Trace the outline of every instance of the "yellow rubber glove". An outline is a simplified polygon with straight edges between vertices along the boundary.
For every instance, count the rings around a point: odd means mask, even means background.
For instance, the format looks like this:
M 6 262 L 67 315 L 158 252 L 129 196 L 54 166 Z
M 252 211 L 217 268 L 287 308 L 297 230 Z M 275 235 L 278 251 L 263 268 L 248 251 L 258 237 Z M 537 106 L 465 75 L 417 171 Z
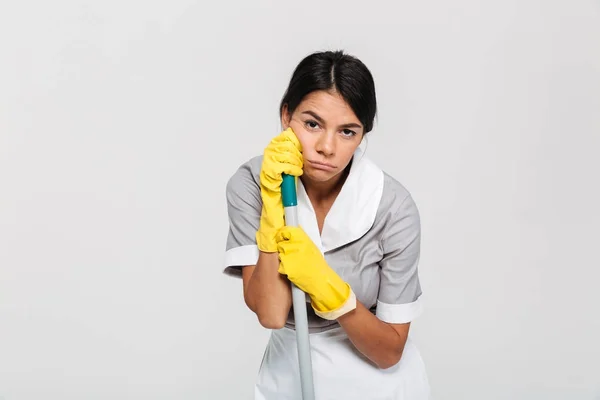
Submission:
M 319 249 L 301 227 L 284 226 L 277 233 L 277 240 L 280 263 L 279 273 L 286 275 L 290 281 L 310 296 L 312 306 L 316 314 L 325 319 L 334 320 L 356 308 L 356 297 L 349 284 L 344 281 L 327 263 Z
M 270 141 L 264 152 L 260 175 L 260 183 L 262 203 L 262 208 L 259 228 L 256 234 L 256 240 L 259 249 L 264 252 L 277 252 L 277 247 L 275 237 L 279 229 L 284 226 L 284 211 L 281 193 L 282 173 L 295 176 L 302 176 L 303 160 L 300 143 L 292 129 L 288 128 Z

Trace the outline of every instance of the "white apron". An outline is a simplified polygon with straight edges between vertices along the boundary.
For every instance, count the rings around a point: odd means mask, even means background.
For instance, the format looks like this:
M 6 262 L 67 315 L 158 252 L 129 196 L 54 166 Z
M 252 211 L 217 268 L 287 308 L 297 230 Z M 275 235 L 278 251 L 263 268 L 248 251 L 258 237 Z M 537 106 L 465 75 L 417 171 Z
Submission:
M 399 363 L 389 369 L 379 369 L 358 351 L 349 340 L 343 328 L 339 327 L 327 331 L 310 334 L 311 354 L 316 400 L 429 400 L 429 387 L 425 368 L 418 350 L 408 338 L 403 355 Z M 289 328 L 285 328 L 278 330 L 273 330 L 262 361 L 255 389 L 255 400 L 302 400 L 295 331 Z

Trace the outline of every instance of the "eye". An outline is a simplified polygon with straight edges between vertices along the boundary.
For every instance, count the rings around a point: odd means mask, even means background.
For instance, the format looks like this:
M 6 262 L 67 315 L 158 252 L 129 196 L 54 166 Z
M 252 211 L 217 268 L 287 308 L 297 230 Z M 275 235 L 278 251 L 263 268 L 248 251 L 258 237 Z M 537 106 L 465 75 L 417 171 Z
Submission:
M 312 120 L 309 120 L 305 121 L 305 126 L 310 129 L 313 130 L 317 129 L 319 126 L 319 125 L 316 121 Z
M 342 132 L 344 136 L 348 137 L 352 137 L 356 135 L 356 132 L 349 129 L 344 129 Z

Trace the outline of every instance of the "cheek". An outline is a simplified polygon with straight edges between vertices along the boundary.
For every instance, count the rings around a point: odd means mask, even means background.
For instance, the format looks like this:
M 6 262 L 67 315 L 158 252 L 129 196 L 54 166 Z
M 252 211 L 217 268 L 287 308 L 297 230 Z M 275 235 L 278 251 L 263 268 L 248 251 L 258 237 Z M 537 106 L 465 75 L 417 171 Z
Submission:
M 354 140 L 350 141 L 346 141 L 339 147 L 338 147 L 340 155 L 341 156 L 342 156 L 345 161 L 349 162 L 360 145 L 361 141 L 359 140 Z
M 349 162 L 353 155 L 356 150 L 357 146 L 356 147 L 353 143 L 352 145 L 348 145 L 343 147 L 343 156 L 345 160 L 345 161 Z
M 311 135 L 303 128 L 302 124 L 295 122 L 297 121 L 291 121 L 290 126 L 294 132 L 300 143 L 304 152 L 304 149 L 306 149 L 310 148 L 310 141 Z

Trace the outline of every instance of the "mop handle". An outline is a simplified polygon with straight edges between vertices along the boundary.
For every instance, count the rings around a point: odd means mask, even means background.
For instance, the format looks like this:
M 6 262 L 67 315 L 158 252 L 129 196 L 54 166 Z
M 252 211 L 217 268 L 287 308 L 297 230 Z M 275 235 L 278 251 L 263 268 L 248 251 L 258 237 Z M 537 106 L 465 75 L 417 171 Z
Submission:
M 315 396 L 314 391 L 312 365 L 311 360 L 306 300 L 306 296 L 304 292 L 292 283 L 292 296 L 296 335 L 297 343 L 302 395 L 303 400 L 314 400 Z M 291 175 L 283 174 L 283 180 L 281 188 L 285 217 L 285 222 L 287 226 L 298 226 L 297 205 L 296 178 Z

